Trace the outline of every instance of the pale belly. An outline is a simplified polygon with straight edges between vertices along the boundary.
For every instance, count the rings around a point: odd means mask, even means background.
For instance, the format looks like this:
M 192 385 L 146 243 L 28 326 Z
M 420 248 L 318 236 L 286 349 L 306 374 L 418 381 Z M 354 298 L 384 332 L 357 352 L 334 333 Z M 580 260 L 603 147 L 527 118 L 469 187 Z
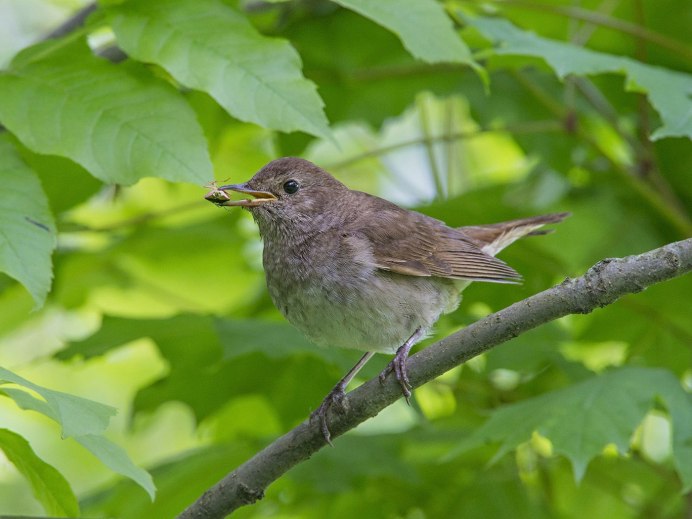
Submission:
M 419 328 L 426 332 L 435 322 L 441 314 L 453 310 L 460 301 L 459 290 L 453 281 L 445 279 L 408 276 L 375 270 L 370 272 L 343 272 L 339 275 L 322 276 L 318 278 L 285 272 L 272 272 L 270 268 L 267 272 L 268 286 L 273 302 L 286 318 L 318 346 L 348 348 L 386 353 L 393 353 Z

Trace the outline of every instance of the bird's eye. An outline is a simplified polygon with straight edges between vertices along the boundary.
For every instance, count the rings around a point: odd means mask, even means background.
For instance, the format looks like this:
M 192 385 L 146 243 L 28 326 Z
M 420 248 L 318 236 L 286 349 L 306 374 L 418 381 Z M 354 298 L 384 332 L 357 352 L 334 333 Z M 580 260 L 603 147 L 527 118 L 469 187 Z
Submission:
M 286 181 L 283 185 L 283 188 L 285 192 L 289 194 L 293 194 L 297 192 L 300 188 L 299 183 L 295 180 L 290 180 Z

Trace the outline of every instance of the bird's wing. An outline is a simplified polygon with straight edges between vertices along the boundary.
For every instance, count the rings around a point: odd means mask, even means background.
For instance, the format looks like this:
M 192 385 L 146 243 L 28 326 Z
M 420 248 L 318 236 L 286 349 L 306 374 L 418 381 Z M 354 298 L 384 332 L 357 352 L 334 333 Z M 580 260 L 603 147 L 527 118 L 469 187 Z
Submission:
M 474 241 L 483 251 L 493 256 L 506 247 L 523 236 L 531 235 L 546 234 L 552 230 L 537 230 L 546 224 L 557 223 L 570 215 L 570 213 L 554 213 L 545 215 L 514 220 L 494 224 L 460 227 L 459 230 Z
M 370 244 L 376 268 L 401 274 L 415 276 L 428 276 L 496 282 L 518 282 L 522 277 L 513 269 L 500 260 L 486 253 L 470 238 L 463 233 L 429 217 L 388 204 L 383 204 L 375 214 L 369 215 L 371 224 L 358 226 L 357 233 L 365 238 Z

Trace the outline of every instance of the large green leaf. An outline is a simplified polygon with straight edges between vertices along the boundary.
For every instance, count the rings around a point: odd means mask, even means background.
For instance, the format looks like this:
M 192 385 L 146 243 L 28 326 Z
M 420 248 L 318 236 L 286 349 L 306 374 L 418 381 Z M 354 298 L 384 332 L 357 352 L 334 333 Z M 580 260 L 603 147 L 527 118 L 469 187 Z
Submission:
M 470 51 L 454 30 L 452 22 L 445 13 L 441 4 L 434 0 L 333 0 L 338 4 L 357 12 L 394 32 L 399 37 L 406 48 L 413 56 L 430 63 L 447 62 L 473 64 Z
M 617 56 L 591 50 L 572 44 L 541 37 L 532 32 L 522 30 L 506 20 L 480 17 L 468 21 L 487 38 L 497 45 L 495 52 L 499 54 L 532 56 L 544 59 L 561 79 L 570 74 L 585 75 L 608 73 L 624 74 L 627 79 L 627 89 L 646 93 L 652 105 L 660 115 L 663 125 L 654 131 L 650 138 L 656 140 L 664 137 L 681 136 L 692 137 L 692 75 L 642 63 L 627 57 Z
M 116 412 L 115 408 L 77 396 L 46 388 L 21 377 L 6 369 L 0 367 L 0 385 L 4 383 L 13 383 L 38 393 L 43 399 L 43 401 L 24 390 L 13 388 L 2 388 L 0 393 L 13 399 L 20 408 L 39 412 L 56 421 L 61 426 L 63 437 L 72 437 L 91 452 L 103 463 L 114 471 L 132 479 L 145 489 L 153 500 L 155 488 L 149 474 L 134 464 L 120 447 L 101 435 L 105 430 L 111 418 Z
M 19 435 L 6 429 L 0 429 L 0 448 L 7 458 L 28 481 L 36 498 L 41 504 L 48 515 L 59 516 L 79 516 L 79 504 L 69 484 L 60 472 L 37 456 L 27 441 Z
M 217 0 L 136 0 L 109 9 L 110 19 L 119 43 L 128 54 L 139 60 L 157 63 L 166 69 L 179 81 L 188 86 L 208 92 L 231 114 L 241 120 L 284 131 L 300 130 L 318 136 L 329 136 L 328 123 L 322 109 L 323 104 L 313 83 L 302 76 L 300 57 L 287 41 L 261 35 L 244 16 Z
M 0 183 L 3 187 L 0 191 L 0 270 L 17 280 L 25 286 L 39 307 L 43 304 L 51 285 L 52 272 L 51 255 L 56 243 L 56 231 L 52 215 L 48 206 L 48 201 L 37 175 L 22 161 L 14 147 L 5 136 L 0 136 Z
M 672 420 L 674 461 L 686 489 L 692 488 L 692 396 L 685 393 L 679 383 L 668 370 L 630 367 L 611 371 L 566 388 L 498 409 L 486 423 L 458 446 L 455 453 L 488 442 L 500 442 L 501 446 L 496 458 L 531 438 L 532 432 L 537 431 L 551 441 L 556 452 L 563 454 L 571 460 L 576 478 L 581 479 L 589 462 L 609 444 L 615 444 L 620 452 L 627 452 L 634 431 L 659 397 L 667 406 Z
M 146 176 L 162 177 L 170 180 L 202 183 L 213 177 L 211 164 L 201 130 L 190 107 L 172 87 L 153 77 L 142 68 L 128 64 L 116 66 L 93 56 L 82 40 L 71 43 L 46 42 L 27 49 L 15 58 L 9 70 L 0 75 L 0 121 L 28 147 L 39 153 L 60 155 L 71 159 L 83 166 L 94 176 L 111 183 L 131 184 Z

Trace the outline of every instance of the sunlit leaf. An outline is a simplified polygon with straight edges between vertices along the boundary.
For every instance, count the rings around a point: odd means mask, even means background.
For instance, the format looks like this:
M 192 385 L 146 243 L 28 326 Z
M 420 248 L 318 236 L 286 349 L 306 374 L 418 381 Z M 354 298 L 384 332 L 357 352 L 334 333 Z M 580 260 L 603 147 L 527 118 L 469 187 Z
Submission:
M 329 136 L 328 123 L 322 109 L 323 104 L 313 83 L 302 76 L 300 57 L 287 41 L 261 35 L 244 16 L 218 0 L 138 0 L 128 2 L 110 9 L 112 26 L 120 44 L 128 54 L 140 60 L 159 64 L 166 69 L 179 81 L 187 86 L 206 91 L 232 115 L 241 120 L 284 131 L 298 130 L 320 136 Z
M 433 0 L 334 0 L 338 4 L 355 11 L 396 33 L 406 48 L 413 56 L 431 63 L 442 62 L 473 63 L 469 50 L 454 30 L 451 20 L 447 17 L 441 4 Z
M 48 201 L 37 176 L 21 159 L 13 146 L 5 136 L 0 136 L 0 183 L 2 187 L 0 191 L 0 270 L 17 280 L 25 286 L 33 298 L 37 307 L 42 305 L 51 286 L 52 272 L 51 254 L 56 245 L 56 230 L 52 215 L 48 206 Z
M 124 65 L 115 66 L 93 56 L 82 41 L 61 45 L 48 42 L 31 47 L 18 55 L 7 72 L 0 74 L 0 122 L 17 135 L 24 145 L 36 152 L 61 155 L 77 162 L 98 178 L 111 183 L 131 184 L 145 176 L 155 176 L 177 181 L 203 183 L 213 177 L 211 165 L 201 130 L 191 109 L 172 87 L 153 77 L 140 67 Z

